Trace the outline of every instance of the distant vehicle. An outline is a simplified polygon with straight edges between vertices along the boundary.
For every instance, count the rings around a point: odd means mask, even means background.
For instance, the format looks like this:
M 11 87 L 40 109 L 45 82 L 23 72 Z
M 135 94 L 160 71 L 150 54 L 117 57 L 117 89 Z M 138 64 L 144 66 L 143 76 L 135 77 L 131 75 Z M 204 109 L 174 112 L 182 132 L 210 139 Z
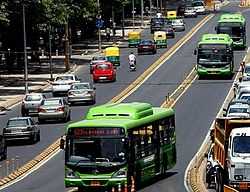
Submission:
M 176 162 L 175 114 L 173 109 L 169 108 L 152 107 L 150 104 L 146 103 L 132 102 L 134 103 L 117 103 L 107 104 L 91 108 L 87 114 L 85 119 L 69 125 L 66 130 L 66 140 L 62 139 L 60 144 L 61 149 L 65 149 L 65 187 L 78 187 L 78 191 L 114 191 L 110 189 L 118 189 L 119 184 L 123 192 L 126 184 L 134 181 L 136 187 L 140 187 L 160 175 L 164 175 L 167 171 L 175 166 Z M 101 184 L 105 180 L 105 185 Z
M 195 48 L 194 54 L 197 55 L 197 62 L 196 67 L 197 73 L 200 77 L 203 76 L 210 76 L 215 75 L 225 77 L 231 77 L 233 73 L 234 65 L 234 58 L 233 45 L 232 40 L 229 35 L 225 34 L 204 34 L 201 39 L 198 43 L 198 46 L 196 50 Z
M 175 38 L 175 33 L 173 27 L 171 23 L 166 23 L 164 26 L 163 30 L 161 30 L 166 32 L 166 36 L 169 38 Z
M 244 100 L 249 101 L 250 101 L 250 95 L 249 88 L 246 92 L 245 89 L 241 89 L 241 91 L 236 95 L 236 99 Z
M 3 136 L 5 137 L 6 141 L 21 140 L 27 140 L 31 142 L 31 143 L 35 143 L 39 141 L 40 141 L 40 131 L 39 127 L 35 124 L 31 117 L 16 117 L 14 118 L 10 118 L 7 123 L 7 125 L 3 130 Z
M 179 31 L 185 31 L 185 24 L 183 20 L 184 19 L 173 19 L 171 24 L 173 27 L 174 31 L 178 32 Z
M 7 144 L 5 139 L 3 135 L 0 135 L 0 160 L 6 160 L 7 158 Z
M 42 123 L 48 120 L 50 120 L 57 121 L 62 120 L 65 122 L 70 121 L 71 117 L 71 111 L 68 102 L 64 99 L 66 98 L 59 97 L 61 98 L 49 98 L 43 101 L 42 104 L 39 109 L 38 118 L 39 123 Z
M 195 8 L 193 7 L 186 7 L 184 13 L 184 17 L 197 17 L 197 13 Z
M 95 82 L 106 81 L 116 81 L 116 70 L 113 65 L 113 64 L 109 62 L 104 62 L 106 63 L 100 63 L 95 66 L 93 72 L 92 77 L 94 82 L 97 83 Z
M 205 5 L 203 1 L 198 1 L 200 0 L 196 1 L 193 1 L 192 5 L 195 9 L 198 15 L 199 14 L 206 14 L 206 12 Z
M 250 81 L 250 63 L 246 63 L 248 64 L 245 64 L 245 67 L 243 72 L 242 79 L 244 81 Z
M 90 74 L 92 74 L 94 66 L 95 66 L 95 64 L 107 61 L 106 57 L 104 56 L 94 56 L 91 61 L 90 64 Z
M 22 116 L 37 115 L 38 113 L 38 109 L 42 102 L 45 98 L 45 96 L 41 93 L 30 93 L 25 95 L 22 101 L 21 110 L 21 112 Z
M 80 80 L 73 74 L 65 74 L 57 76 L 52 84 L 52 92 L 53 96 L 57 96 L 59 94 L 64 93 L 62 94 L 67 94 L 68 91 L 73 83 L 80 82 Z
M 242 14 L 238 13 L 233 13 L 235 14 L 222 14 L 219 19 L 216 27 L 215 28 L 215 29 L 218 34 L 222 33 L 223 34 L 227 34 L 232 38 L 233 42 L 233 46 L 237 48 L 242 48 L 243 50 L 246 46 L 246 20 L 244 16 Z
M 142 40 L 138 46 L 137 50 L 138 54 L 147 53 L 156 54 L 157 50 L 155 42 L 152 40 Z
M 250 106 L 248 101 L 242 100 L 235 100 L 229 104 L 226 115 L 228 117 L 232 117 L 245 118 L 249 118 L 250 116 Z
M 163 29 L 161 28 L 163 28 L 165 23 L 165 19 L 163 18 L 159 18 L 155 17 L 157 18 L 152 18 L 150 24 L 151 33 L 153 34 L 155 31 L 159 31 Z
M 72 85 L 68 93 L 68 100 L 69 104 L 73 104 L 79 102 L 88 102 L 94 104 L 95 104 L 96 98 L 95 87 L 89 83 L 88 82 L 85 82 L 81 83 L 76 83 L 72 84 Z

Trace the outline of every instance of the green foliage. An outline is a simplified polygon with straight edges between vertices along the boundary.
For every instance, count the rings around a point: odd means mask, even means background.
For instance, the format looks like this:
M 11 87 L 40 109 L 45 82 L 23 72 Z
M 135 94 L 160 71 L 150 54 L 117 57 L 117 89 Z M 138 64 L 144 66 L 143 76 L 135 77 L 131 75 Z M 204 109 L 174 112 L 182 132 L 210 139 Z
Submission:
M 7 1 L 3 1 L 1 2 L 0 3 L 0 23 L 3 24 L 9 24 L 9 20 L 8 18 L 9 14 L 7 10 L 7 4 L 8 6 Z

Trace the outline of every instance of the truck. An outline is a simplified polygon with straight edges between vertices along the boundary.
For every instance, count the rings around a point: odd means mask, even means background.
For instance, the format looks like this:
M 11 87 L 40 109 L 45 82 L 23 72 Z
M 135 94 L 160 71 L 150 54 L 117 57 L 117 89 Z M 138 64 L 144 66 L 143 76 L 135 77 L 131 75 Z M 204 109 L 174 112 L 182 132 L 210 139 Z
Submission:
M 207 155 L 206 180 L 207 185 L 209 189 L 213 185 L 217 192 L 230 191 L 249 191 L 250 189 L 250 119 L 221 117 L 217 117 L 215 121 L 214 126 L 210 131 L 210 135 L 212 143 L 211 147 Z

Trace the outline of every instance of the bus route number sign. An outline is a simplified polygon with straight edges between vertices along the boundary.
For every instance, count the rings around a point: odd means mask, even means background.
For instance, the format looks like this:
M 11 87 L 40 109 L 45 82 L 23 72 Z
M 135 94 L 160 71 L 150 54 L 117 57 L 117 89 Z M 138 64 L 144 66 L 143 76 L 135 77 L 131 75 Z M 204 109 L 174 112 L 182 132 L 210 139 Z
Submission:
M 75 128 L 73 132 L 73 135 L 77 137 L 83 137 L 100 136 L 114 136 L 121 135 L 121 129 L 119 128 Z

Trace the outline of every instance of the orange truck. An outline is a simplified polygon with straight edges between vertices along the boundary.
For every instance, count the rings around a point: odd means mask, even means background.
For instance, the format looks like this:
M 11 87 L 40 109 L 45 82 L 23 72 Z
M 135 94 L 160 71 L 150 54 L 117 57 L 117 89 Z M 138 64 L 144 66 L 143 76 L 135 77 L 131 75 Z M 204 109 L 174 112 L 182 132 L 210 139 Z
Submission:
M 250 191 L 250 119 L 241 119 L 237 118 L 219 117 L 221 118 L 216 118 L 213 129 L 212 129 L 210 134 L 212 143 L 211 147 L 207 155 L 206 180 L 208 188 L 212 187 L 216 189 L 216 192 L 241 191 Z

